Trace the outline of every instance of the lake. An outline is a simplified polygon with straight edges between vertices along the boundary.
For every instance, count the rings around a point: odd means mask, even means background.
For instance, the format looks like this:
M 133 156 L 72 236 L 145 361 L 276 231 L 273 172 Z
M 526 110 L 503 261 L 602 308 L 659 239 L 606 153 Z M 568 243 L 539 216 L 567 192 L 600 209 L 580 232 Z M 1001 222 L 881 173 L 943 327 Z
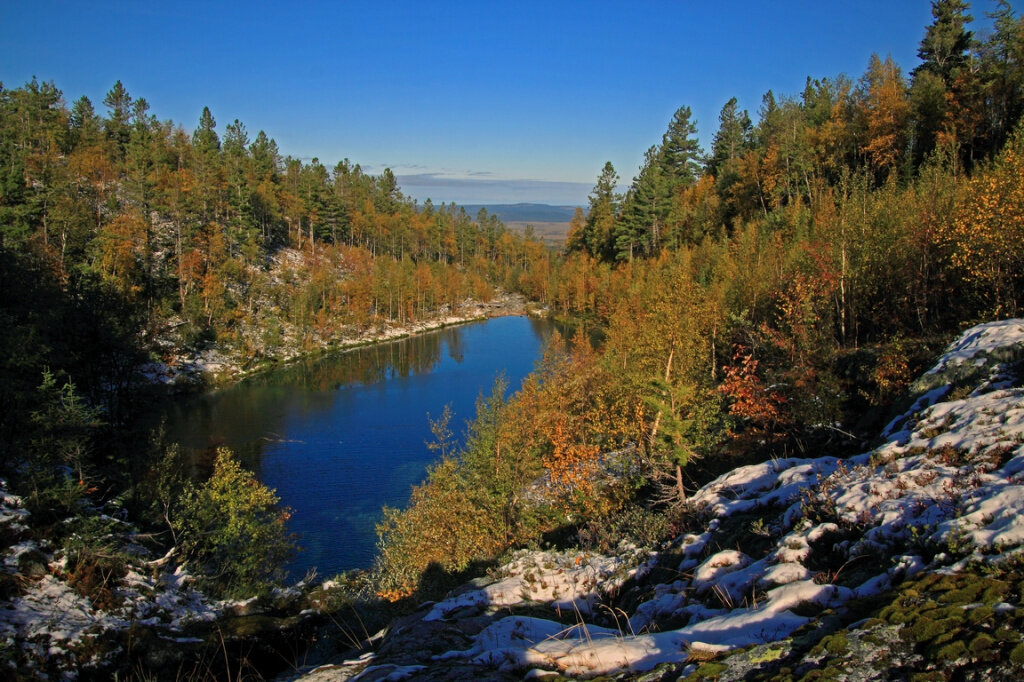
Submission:
M 301 551 L 289 569 L 292 578 L 300 578 L 314 566 L 321 577 L 329 577 L 348 569 L 370 567 L 376 550 L 376 526 L 383 505 L 404 506 L 412 486 L 421 482 L 436 453 L 426 446 L 431 438 L 429 416 L 436 419 L 449 404 L 453 413 L 451 429 L 461 439 L 467 422 L 474 417 L 477 396 L 490 393 L 496 379 L 503 374 L 513 392 L 533 368 L 555 326 L 551 322 L 524 317 L 502 317 L 294 363 L 211 393 L 174 400 L 165 415 L 167 439 L 195 453 L 197 463 L 208 465 L 213 448 L 226 444 L 267 486 L 276 489 L 282 504 L 292 508 L 291 528 L 300 534 Z

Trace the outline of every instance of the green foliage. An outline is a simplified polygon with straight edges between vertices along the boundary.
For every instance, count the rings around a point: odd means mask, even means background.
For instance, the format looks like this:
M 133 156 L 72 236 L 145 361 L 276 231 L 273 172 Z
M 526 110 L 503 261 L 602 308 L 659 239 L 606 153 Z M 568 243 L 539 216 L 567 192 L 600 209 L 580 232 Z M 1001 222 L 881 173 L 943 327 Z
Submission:
M 177 541 L 184 557 L 200 571 L 203 585 L 213 593 L 222 596 L 243 597 L 261 593 L 276 584 L 284 575 L 283 567 L 295 550 L 294 538 L 286 526 L 290 511 L 278 506 L 279 498 L 242 467 L 229 449 L 219 448 L 210 479 L 201 485 L 188 484 L 182 493 L 172 522 Z
M 88 477 L 86 470 L 89 458 L 89 438 L 100 425 L 100 410 L 87 405 L 77 393 L 74 384 L 69 381 L 59 385 L 53 373 L 47 367 L 43 372 L 42 384 L 38 386 L 40 409 L 32 413 L 32 419 L 37 427 L 38 437 L 33 441 L 30 468 L 34 480 L 48 480 L 54 478 L 56 467 L 63 465 L 77 480 L 80 485 L 84 485 Z
M 461 475 L 455 460 L 447 459 L 430 468 L 425 484 L 414 489 L 409 505 L 404 511 L 385 507 L 382 521 L 378 524 L 379 552 L 374 571 L 377 577 L 378 593 L 391 601 L 410 595 L 419 587 L 423 573 L 431 566 L 446 572 L 460 572 L 474 560 L 493 557 L 505 547 L 503 517 L 497 500 L 469 484 Z

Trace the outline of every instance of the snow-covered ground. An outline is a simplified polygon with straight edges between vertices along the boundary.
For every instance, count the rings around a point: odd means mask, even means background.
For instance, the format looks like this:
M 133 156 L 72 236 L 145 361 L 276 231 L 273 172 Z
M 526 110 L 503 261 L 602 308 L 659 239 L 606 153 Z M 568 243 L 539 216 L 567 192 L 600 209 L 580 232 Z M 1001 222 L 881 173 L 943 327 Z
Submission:
M 67 669 L 67 676 L 74 677 L 73 670 L 102 663 L 87 653 L 96 649 L 90 645 L 97 639 L 132 626 L 161 626 L 170 638 L 189 623 L 212 620 L 233 604 L 229 602 L 214 602 L 190 587 L 191 581 L 186 572 L 162 573 L 155 569 L 149 576 L 130 569 L 111 592 L 117 607 L 102 609 L 69 585 L 66 556 L 28 537 L 24 523 L 29 515 L 18 497 L 9 493 L 4 482 L 0 480 L 0 530 L 17 541 L 2 550 L 2 569 L 6 579 L 20 583 L 19 594 L 0 602 L 0 650 L 5 665 L 14 666 L 16 657 L 24 665 L 42 662 Z M 36 564 L 33 571 L 26 575 L 25 557 Z M 139 568 L 143 568 L 146 562 L 140 561 Z
M 689 500 L 694 513 L 706 520 L 706 531 L 677 538 L 662 555 L 680 557 L 675 580 L 655 586 L 631 614 L 615 614 L 616 628 L 589 626 L 587 617 L 603 608 L 601 597 L 614 593 L 625 577 L 645 571 L 658 557 L 631 550 L 616 558 L 552 552 L 519 553 L 492 584 L 456 595 L 431 607 L 424 620 L 454 619 L 520 604 L 546 604 L 563 613 L 572 608 L 579 614 L 575 624 L 523 615 L 499 616 L 474 636 L 470 647 L 435 656 L 437 663 L 458 661 L 513 671 L 554 671 L 575 676 L 649 670 L 664 662 L 686 662 L 696 651 L 717 652 L 784 639 L 825 609 L 840 607 L 851 599 L 882 593 L 904 578 L 928 570 L 956 570 L 971 562 L 1000 562 L 1024 547 L 1024 389 L 1012 366 L 1024 356 L 1024 320 L 1010 320 L 981 325 L 965 332 L 914 387 L 920 396 L 911 409 L 888 425 L 883 445 L 853 458 L 780 459 L 736 469 L 703 487 Z M 768 546 L 749 556 L 742 546 L 721 547 L 720 528 L 740 517 L 754 519 Z M 684 623 L 668 631 L 657 631 L 661 622 Z M 369 667 L 362 674 L 371 678 L 379 668 Z

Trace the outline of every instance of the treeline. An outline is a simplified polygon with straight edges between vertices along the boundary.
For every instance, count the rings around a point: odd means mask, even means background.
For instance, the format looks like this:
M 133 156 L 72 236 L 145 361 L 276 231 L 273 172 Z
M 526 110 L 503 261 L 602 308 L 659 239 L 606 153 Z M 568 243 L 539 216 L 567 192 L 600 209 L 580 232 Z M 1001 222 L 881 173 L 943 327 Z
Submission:
M 206 108 L 192 134 L 171 122 L 161 122 L 151 115 L 145 98 L 133 98 L 118 81 L 102 101 L 108 113 L 100 118 L 87 96 L 67 107 L 55 85 L 33 81 L 16 90 L 0 89 L 0 159 L 3 169 L 0 220 L 3 248 L 16 250 L 31 247 L 46 258 L 62 283 L 87 272 L 129 301 L 143 305 L 154 325 L 180 314 L 193 338 L 212 336 L 227 342 L 238 341 L 238 326 L 260 304 L 276 299 L 281 316 L 304 329 L 314 324 L 364 324 L 375 319 L 407 321 L 470 296 L 486 298 L 495 286 L 512 285 L 544 252 L 540 244 L 506 231 L 499 220 L 483 211 L 474 219 L 453 205 L 418 205 L 402 195 L 390 169 L 375 177 L 345 159 L 330 169 L 314 158 L 309 164 L 280 154 L 274 141 L 261 131 L 252 138 L 237 118 L 218 135 L 216 120 Z M 303 258 L 286 264 L 285 283 L 269 280 L 275 256 L 283 247 L 299 251 Z
M 624 260 L 730 235 L 748 222 L 765 219 L 794 204 L 815 213 L 836 202 L 836 192 L 847 192 L 858 182 L 873 190 L 891 181 L 904 185 L 918 177 L 925 166 L 938 164 L 961 176 L 1002 148 L 1024 109 L 1024 49 L 1020 22 L 1006 2 L 999 2 L 992 33 L 982 42 L 968 29 L 972 20 L 965 2 L 958 0 L 933 3 L 934 23 L 927 28 L 918 53 L 922 63 L 906 77 L 891 57 L 872 56 L 866 72 L 855 81 L 845 76 L 809 80 L 798 97 L 778 97 L 770 91 L 764 95 L 756 126 L 734 97 L 723 106 L 710 152 L 702 153 L 689 107 L 681 107 L 674 115 L 659 145 L 652 146 L 624 198 L 614 194 L 618 178 L 611 164 L 604 165 L 585 217 L 580 216 L 569 245 L 604 260 Z
M 797 98 L 766 94 L 756 123 L 731 100 L 724 105 L 710 154 L 700 149 L 688 107 L 679 108 L 624 196 L 617 194 L 617 171 L 606 163 L 590 197 L 589 211 L 577 211 L 564 255 L 541 295 L 560 313 L 583 319 L 604 338 L 599 352 L 580 342 L 552 351 L 541 370 L 517 397 L 484 401 L 464 452 L 438 463 L 405 512 L 390 512 L 382 526 L 382 553 L 378 569 L 389 597 L 424 587 L 418 576 L 432 563 L 450 571 L 567 525 L 585 538 L 630 537 L 669 518 L 695 484 L 738 464 L 783 454 L 857 451 L 880 430 L 894 401 L 938 344 L 970 322 L 1022 314 L 1024 293 L 1024 22 L 1000 2 L 990 37 L 975 39 L 965 2 L 937 0 L 919 52 L 922 63 L 906 78 L 893 60 L 872 57 L 863 77 L 810 80 Z

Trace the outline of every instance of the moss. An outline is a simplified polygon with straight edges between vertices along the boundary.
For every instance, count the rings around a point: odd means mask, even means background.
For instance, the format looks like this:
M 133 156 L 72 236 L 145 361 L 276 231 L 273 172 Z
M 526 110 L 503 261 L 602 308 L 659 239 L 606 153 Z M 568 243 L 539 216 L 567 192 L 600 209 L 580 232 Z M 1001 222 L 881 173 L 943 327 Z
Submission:
M 866 643 L 873 646 L 877 647 L 881 647 L 887 644 L 887 640 L 880 636 L 870 632 L 864 634 L 861 639 Z
M 1009 654 L 1009 661 L 1015 666 L 1020 667 L 1024 667 L 1024 643 L 1018 643 Z
M 925 592 L 945 591 L 954 588 L 956 583 L 954 576 L 936 573 L 932 573 L 924 577 L 920 582 L 920 588 Z
M 999 642 L 1019 642 L 1021 637 L 1020 633 L 1017 632 L 1008 628 L 1000 628 L 993 633 L 993 635 Z
M 974 637 L 969 646 L 971 653 L 978 656 L 992 648 L 995 644 L 995 640 L 989 635 L 985 633 L 980 633 Z
M 938 661 L 951 662 L 966 657 L 968 653 L 967 648 L 963 641 L 958 639 L 947 644 L 939 648 L 935 651 L 935 657 Z
M 824 642 L 825 649 L 831 654 L 838 655 L 846 653 L 849 648 L 849 643 L 845 633 L 840 632 L 826 638 Z
M 722 663 L 716 662 L 706 662 L 697 669 L 694 674 L 694 679 L 713 679 L 717 677 L 728 670 L 728 666 Z
M 946 631 L 943 621 L 936 621 L 926 617 L 921 617 L 911 625 L 900 630 L 900 638 L 904 640 L 919 642 L 924 642 L 929 641 Z
M 904 609 L 903 607 L 893 604 L 882 611 L 880 615 L 884 620 L 893 625 L 904 625 L 911 622 L 915 619 L 915 614 Z
M 979 581 L 959 589 L 953 589 L 946 592 L 939 597 L 940 603 L 955 603 L 960 604 L 978 601 L 978 597 L 986 585 Z
M 979 600 L 987 605 L 992 606 L 1003 601 L 1010 589 L 1010 585 L 1002 581 L 996 581 L 992 580 L 987 586 L 981 595 Z
M 812 670 L 805 675 L 802 679 L 803 681 L 824 680 L 832 680 L 839 679 L 841 671 L 837 668 L 830 665 L 821 669 Z
M 973 625 L 976 625 L 990 618 L 994 613 L 993 609 L 989 606 L 980 606 L 969 610 L 966 614 L 968 622 Z

